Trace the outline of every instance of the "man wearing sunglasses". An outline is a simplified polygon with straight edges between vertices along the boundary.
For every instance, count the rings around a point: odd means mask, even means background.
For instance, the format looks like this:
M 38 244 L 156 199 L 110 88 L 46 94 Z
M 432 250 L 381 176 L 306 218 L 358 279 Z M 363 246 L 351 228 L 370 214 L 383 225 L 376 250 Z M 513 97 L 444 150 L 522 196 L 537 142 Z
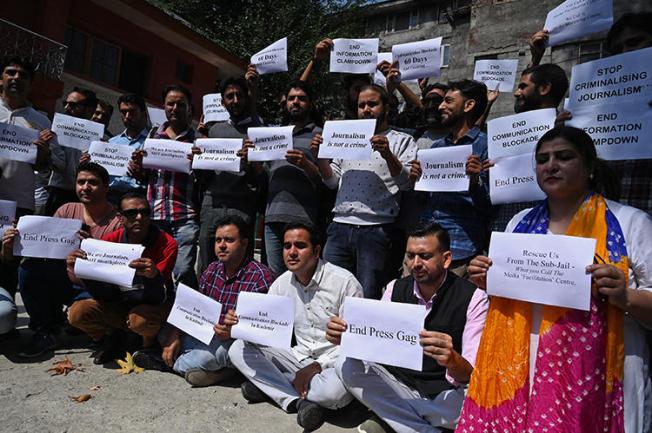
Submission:
M 67 261 L 69 273 L 76 284 L 82 284 L 93 297 L 75 302 L 69 309 L 68 318 L 70 324 L 82 330 L 94 340 L 101 343 L 100 349 L 95 353 L 94 364 L 103 364 L 123 355 L 125 350 L 132 350 L 141 346 L 140 342 L 136 342 L 135 347 L 128 347 L 128 330 L 142 337 L 142 348 L 151 348 L 156 345 L 156 337 L 171 308 L 171 296 L 173 288 L 171 275 L 177 258 L 177 245 L 174 239 L 151 223 L 150 216 L 151 211 L 146 197 L 136 192 L 130 192 L 123 196 L 120 203 L 120 217 L 123 227 L 101 238 L 106 241 L 119 243 L 142 244 L 145 248 L 142 257 L 132 260 L 128 265 L 136 270 L 133 287 L 125 287 L 94 281 L 78 279 L 74 274 L 74 266 L 76 258 L 85 258 L 85 252 L 79 249 L 70 254 Z

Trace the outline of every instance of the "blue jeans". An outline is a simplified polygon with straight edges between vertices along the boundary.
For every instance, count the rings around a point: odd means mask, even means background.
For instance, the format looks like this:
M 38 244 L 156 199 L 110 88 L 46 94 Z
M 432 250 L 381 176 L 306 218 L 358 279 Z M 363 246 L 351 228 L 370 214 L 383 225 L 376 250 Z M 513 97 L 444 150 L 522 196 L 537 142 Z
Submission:
M 324 260 L 346 269 L 354 274 L 362 286 L 365 298 L 380 299 L 382 292 L 382 288 L 387 282 L 388 273 L 387 266 L 391 250 L 391 238 L 386 225 L 377 225 L 361 226 L 332 222 L 329 226 L 327 232 L 327 239 L 323 256 Z
M 9 332 L 14 329 L 16 323 L 17 313 L 17 308 L 14 302 L 13 298 L 4 288 L 0 287 L 0 335 Z
M 232 367 L 228 354 L 229 349 L 234 340 L 222 341 L 214 336 L 209 346 L 196 339 L 188 335 L 183 336 L 181 353 L 175 362 L 173 368 L 175 372 L 183 375 L 190 369 L 198 368 L 208 371 L 216 371 L 228 367 Z
M 29 328 L 33 330 L 45 329 L 49 332 L 57 333 L 64 321 L 64 315 L 62 309 L 62 305 L 69 305 L 78 300 L 91 298 L 90 294 L 80 287 L 72 285 L 66 271 L 66 264 L 64 260 L 59 260 L 32 258 L 26 258 L 20 265 L 18 270 L 19 286 L 25 308 L 30 317 Z
M 286 271 L 286 267 L 283 258 L 283 230 L 286 224 L 284 223 L 266 223 L 264 229 L 264 241 L 266 252 L 266 256 L 268 265 L 277 277 Z
M 154 222 L 159 228 L 172 236 L 177 243 L 178 249 L 177 259 L 173 270 L 175 285 L 180 282 L 197 290 L 198 285 L 197 277 L 195 271 L 195 264 L 197 253 L 197 243 L 199 231 L 199 226 L 194 219 L 173 222 L 159 221 Z

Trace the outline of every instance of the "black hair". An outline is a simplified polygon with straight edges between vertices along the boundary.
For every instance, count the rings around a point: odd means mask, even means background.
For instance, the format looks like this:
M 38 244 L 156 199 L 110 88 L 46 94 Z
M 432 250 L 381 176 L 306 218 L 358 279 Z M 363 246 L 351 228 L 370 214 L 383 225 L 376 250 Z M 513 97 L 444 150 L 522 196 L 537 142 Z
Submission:
M 84 100 L 81 104 L 87 107 L 91 107 L 94 109 L 96 108 L 99 100 L 95 92 L 89 89 L 81 87 L 74 87 L 70 93 L 78 93 L 84 96 Z
M 137 191 L 129 191 L 122 195 L 120 198 L 119 207 L 121 211 L 122 209 L 122 203 L 124 200 L 137 199 L 143 201 L 147 204 L 147 208 L 149 209 L 150 208 L 149 203 L 146 196 L 142 193 Z
M 440 224 L 436 223 L 430 223 L 423 225 L 419 226 L 412 230 L 408 232 L 408 237 L 412 237 L 421 238 L 428 236 L 434 236 L 437 238 L 439 245 L 439 250 L 442 252 L 450 250 L 450 236 L 447 230 L 443 228 Z
M 322 241 L 320 236 L 316 228 L 312 225 L 306 224 L 299 222 L 290 222 L 284 226 L 283 233 L 283 237 L 287 231 L 297 229 L 301 229 L 306 230 L 309 234 L 310 241 L 314 249 L 317 245 L 322 245 Z
M 216 230 L 223 226 L 233 225 L 237 228 L 239 233 L 240 239 L 247 239 L 251 242 L 251 234 L 249 228 L 250 228 L 243 218 L 237 215 L 228 215 L 219 219 L 216 224 L 215 229 Z
M 18 56 L 5 56 L 2 60 L 0 67 L 0 71 L 4 71 L 6 67 L 11 65 L 20 66 L 27 74 L 30 81 L 32 81 L 34 77 L 35 71 L 35 66 L 29 61 L 25 59 Z
M 465 100 L 466 101 L 471 100 L 475 100 L 475 105 L 472 111 L 469 113 L 471 117 L 471 124 L 475 123 L 482 115 L 485 111 L 488 103 L 487 96 L 487 88 L 485 84 L 474 80 L 465 79 L 448 83 L 448 91 L 459 91 Z
M 123 94 L 118 98 L 117 103 L 119 109 L 120 104 L 133 104 L 139 107 L 140 111 L 146 112 L 147 108 L 144 98 L 138 95 L 134 94 Z
M 389 110 L 389 94 L 385 88 L 376 84 L 366 84 L 360 88 L 360 93 L 364 92 L 362 91 L 372 90 L 380 94 L 381 102 L 382 102 L 385 110 Z M 357 101 L 356 106 L 357 108 Z
M 631 12 L 623 14 L 611 27 L 605 40 L 608 51 L 612 54 L 620 54 L 620 52 L 614 50 L 613 41 L 617 36 L 627 28 L 635 29 L 652 35 L 652 12 L 647 12 Z
M 226 91 L 227 87 L 232 86 L 238 87 L 242 92 L 243 96 L 248 100 L 250 99 L 249 88 L 246 80 L 242 77 L 231 76 L 226 78 L 221 82 L 220 87 L 221 91 L 224 92 Z
M 104 100 L 100 99 L 98 101 L 98 105 L 102 106 L 102 108 L 109 112 L 108 113 L 109 119 L 112 115 L 114 110 L 114 107 L 108 102 Z
M 557 138 L 562 138 L 569 142 L 579 154 L 585 165 L 590 170 L 589 185 L 592 191 L 599 193 L 612 200 L 618 200 L 620 195 L 620 182 L 617 174 L 608 166 L 606 162 L 598 157 L 593 139 L 584 130 L 569 126 L 560 126 L 547 131 L 539 140 L 536 145 L 535 152 L 535 156 L 543 143 L 551 141 Z
M 293 80 L 286 88 L 284 95 L 287 99 L 287 96 L 292 89 L 300 89 L 304 91 L 308 97 L 310 106 L 309 117 L 313 123 L 321 127 L 323 124 L 323 117 L 321 113 L 318 108 L 318 105 L 315 99 L 315 93 L 313 87 L 309 83 L 299 80 Z M 287 103 L 283 107 L 284 115 L 288 114 L 287 113 Z M 288 119 L 289 115 L 284 117 Z
M 92 162 L 88 162 L 78 166 L 75 175 L 75 180 L 80 172 L 84 171 L 92 173 L 101 179 L 104 184 L 108 186 L 109 184 L 109 174 L 107 170 L 102 166 L 96 163 Z
M 343 80 L 343 84 L 344 88 L 348 91 L 348 89 L 358 82 L 362 82 L 362 85 L 366 85 L 373 84 L 373 80 L 369 74 L 344 74 Z
M 558 106 L 561 102 L 569 87 L 569 82 L 565 72 L 559 65 L 548 63 L 534 66 L 525 69 L 521 75 L 530 75 L 530 81 L 537 87 L 548 84 L 551 85 L 550 97 L 551 97 L 555 106 Z
M 189 108 L 191 108 L 192 102 L 192 96 L 191 91 L 187 88 L 181 85 L 177 84 L 171 84 L 166 86 L 162 94 L 163 102 L 170 92 L 178 92 L 183 94 L 186 98 L 188 102 Z
M 433 90 L 438 89 L 443 90 L 444 94 L 448 91 L 448 87 L 446 84 L 442 83 L 432 83 L 425 87 L 425 88 L 422 93 L 422 96 L 425 98 L 429 92 L 430 93 Z

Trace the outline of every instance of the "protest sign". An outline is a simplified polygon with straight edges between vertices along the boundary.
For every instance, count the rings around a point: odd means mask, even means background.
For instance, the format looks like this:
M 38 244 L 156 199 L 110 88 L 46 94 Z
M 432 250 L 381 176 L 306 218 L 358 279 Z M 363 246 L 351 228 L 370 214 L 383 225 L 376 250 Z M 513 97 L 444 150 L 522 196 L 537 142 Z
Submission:
M 401 81 L 422 78 L 440 76 L 441 52 L 441 45 L 442 37 L 432 39 L 392 46 L 392 52 L 393 60 L 398 62 L 398 66 L 401 73 Z
M 15 219 L 16 213 L 17 202 L 13 201 L 5 200 L 0 200 L 0 240 L 7 229 L 11 227 Z
M 371 157 L 372 150 L 371 139 L 375 133 L 376 119 L 363 119 L 359 120 L 350 120 L 326 121 L 322 132 L 323 142 L 319 148 L 318 157 L 326 159 L 336 158 L 347 160 L 365 160 Z
M 241 158 L 236 154 L 243 147 L 243 139 L 208 139 L 197 139 L 194 145 L 202 150 L 202 154 L 194 155 L 192 165 L 193 169 L 215 170 L 231 172 L 240 172 Z
M 341 343 L 341 355 L 353 358 L 422 371 L 423 350 L 419 343 L 419 333 L 423 329 L 426 311 L 424 306 L 351 297 L 347 297 L 344 302 L 343 313 L 343 319 L 347 324 L 347 330 L 342 334 Z
M 219 93 L 212 94 L 207 94 L 203 96 L 203 113 L 204 117 L 203 121 L 205 125 L 210 122 L 223 121 L 229 120 L 230 116 L 228 112 L 224 106 L 222 102 L 222 95 Z
M 568 109 L 572 112 L 578 105 L 629 103 L 637 99 L 643 99 L 648 100 L 652 99 L 652 47 L 579 64 L 573 67 L 570 79 Z
M 589 310 L 591 291 L 591 275 L 586 273 L 585 268 L 594 262 L 596 239 L 558 235 L 551 235 L 492 232 L 489 255 L 493 263 L 487 274 L 487 295 L 496 296 L 536 303 L 585 310 Z
M 495 90 L 498 85 L 498 92 L 512 92 L 516 78 L 516 74 L 518 63 L 518 59 L 510 59 L 502 60 L 492 59 L 490 60 L 479 60 L 475 62 L 474 80 L 482 82 L 486 85 L 489 90 Z
M 330 72 L 353 73 L 373 73 L 376 69 L 378 62 L 378 49 L 379 39 L 376 38 L 372 39 L 333 39 L 334 46 L 330 56 Z
M 214 335 L 213 326 L 218 323 L 222 308 L 222 305 L 217 301 L 181 283 L 177 286 L 175 301 L 167 320 L 167 322 L 207 345 L 209 345 Z
M 231 337 L 267 346 L 281 348 L 290 348 L 293 330 L 295 306 L 293 298 L 284 296 L 241 291 L 238 296 L 236 312 L 239 322 L 231 328 Z
M 613 0 L 568 0 L 550 11 L 547 15 L 544 27 L 550 34 L 548 42 L 548 46 L 554 46 L 569 41 L 580 39 L 588 35 L 609 29 L 613 22 Z
M 572 114 L 572 119 L 566 121 L 566 125 L 576 127 L 584 130 L 592 137 L 599 157 L 606 160 L 619 160 L 648 159 L 652 158 L 652 147 L 649 142 L 652 135 L 652 111 L 645 100 L 640 99 L 626 104 L 621 103 L 583 106 L 573 109 Z
M 261 161 L 284 160 L 286 155 L 287 151 L 292 149 L 293 139 L 292 135 L 294 126 L 284 126 L 282 127 L 254 127 L 248 128 L 247 135 L 254 145 L 254 148 L 248 150 L 247 157 L 249 161 Z
M 488 146 L 489 158 L 494 162 L 494 166 L 489 170 L 490 186 L 489 190 L 492 204 L 513 203 L 545 199 L 545 195 L 538 186 L 536 179 L 534 156 L 534 151 L 537 142 L 546 132 L 554 127 L 556 112 L 555 108 L 549 108 L 524 112 L 491 120 L 487 123 Z
M 51 129 L 57 136 L 57 142 L 62 146 L 74 148 L 83 151 L 87 151 L 92 141 L 100 141 L 104 134 L 104 125 L 90 120 L 73 117 L 59 113 L 55 113 L 53 120 Z
M 257 72 L 261 75 L 271 73 L 288 71 L 287 58 L 287 37 L 284 37 L 265 48 L 252 56 L 249 63 L 256 65 Z
M 164 124 L 167 120 L 166 114 L 164 109 L 148 106 L 147 109 L 150 122 L 152 126 L 159 126 Z
M 12 124 L 0 122 L 0 157 L 11 160 L 25 162 L 33 164 L 36 162 L 38 148 L 34 143 L 38 138 L 40 132 L 34 129 L 27 128 Z
M 80 248 L 86 253 L 87 259 L 76 258 L 74 268 L 75 274 L 78 278 L 104 282 L 121 286 L 128 287 L 132 286 L 136 270 L 128 266 L 131 261 L 141 257 L 145 247 L 139 244 L 116 243 L 89 238 L 82 240 Z
M 176 172 L 190 173 L 191 162 L 188 158 L 192 148 L 192 143 L 186 143 L 174 140 L 164 139 L 148 139 L 145 140 L 143 149 L 145 152 L 143 159 L 143 167 L 147 168 L 171 171 Z
M 78 232 L 81 228 L 82 220 L 62 218 L 39 216 L 24 216 L 19 219 L 17 226 L 19 235 L 15 238 L 13 252 L 15 256 L 57 259 L 65 259 L 67 255 L 78 247 L 80 241 Z
M 380 70 L 376 69 L 374 72 L 374 83 L 382 87 L 386 87 L 386 78 Z M 377 65 L 385 61 L 391 64 L 392 62 L 392 52 L 379 52 L 377 59 Z
M 124 145 L 104 142 L 100 141 L 92 141 L 88 151 L 92 161 L 99 164 L 105 168 L 111 176 L 127 176 L 128 165 L 135 148 L 128 145 Z
M 421 162 L 422 175 L 415 184 L 414 189 L 418 191 L 453 192 L 464 191 L 468 191 L 469 187 L 469 178 L 467 177 L 465 168 L 467 159 L 472 153 L 472 145 L 455 146 L 430 149 L 419 149 L 417 155 L 417 160 Z

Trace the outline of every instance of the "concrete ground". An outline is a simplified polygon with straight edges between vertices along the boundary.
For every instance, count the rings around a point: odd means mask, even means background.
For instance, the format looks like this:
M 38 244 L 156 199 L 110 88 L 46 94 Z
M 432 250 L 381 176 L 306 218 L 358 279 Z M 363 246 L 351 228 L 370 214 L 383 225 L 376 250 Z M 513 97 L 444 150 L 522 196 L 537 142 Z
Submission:
M 220 386 L 192 389 L 182 378 L 172 374 L 150 371 L 139 374 L 118 375 L 116 363 L 99 366 L 93 364 L 87 337 L 61 335 L 62 346 L 52 355 L 26 361 L 17 356 L 21 346 L 30 340 L 31 332 L 27 329 L 28 317 L 21 305 L 18 323 L 20 339 L 0 343 L 0 432 L 56 432 L 60 433 L 97 432 L 246 432 L 284 433 L 303 432 L 296 422 L 296 415 L 287 414 L 271 404 L 265 403 L 250 405 L 241 396 L 238 380 Z M 327 421 L 318 431 L 326 433 L 353 432 L 366 415 L 366 410 L 358 404 L 354 404 L 341 411 L 329 414 Z M 72 371 L 66 376 L 51 376 L 46 370 L 65 356 L 69 357 L 74 365 L 80 364 L 84 371 Z M 82 403 L 73 402 L 69 397 L 91 393 L 92 399 Z

